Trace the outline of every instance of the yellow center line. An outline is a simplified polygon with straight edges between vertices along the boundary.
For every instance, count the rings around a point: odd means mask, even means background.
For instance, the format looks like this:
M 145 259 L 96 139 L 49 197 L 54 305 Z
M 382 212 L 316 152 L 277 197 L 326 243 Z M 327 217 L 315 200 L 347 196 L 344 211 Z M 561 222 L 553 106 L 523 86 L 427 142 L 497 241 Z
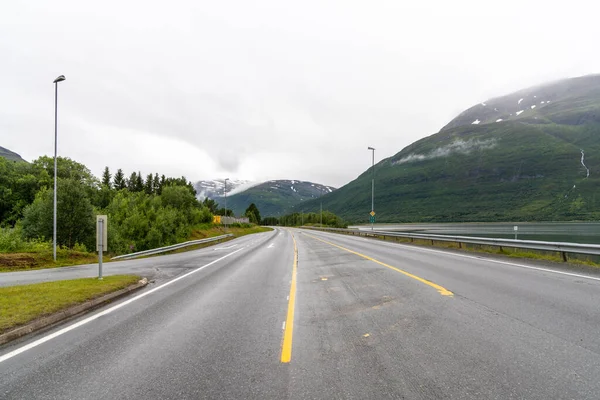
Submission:
M 291 361 L 293 332 L 296 290 L 296 281 L 298 258 L 298 253 L 296 241 L 294 235 L 291 233 L 294 245 L 294 255 L 292 275 L 288 305 L 287 317 L 286 319 L 283 339 L 282 343 L 281 360 L 282 363 L 288 363 Z
M 312 235 L 302 232 L 306 235 L 310 237 L 330 245 L 346 251 L 376 263 L 393 270 L 398 272 L 418 281 L 436 289 L 441 295 L 448 296 L 453 296 L 453 293 L 445 288 L 432 282 L 420 277 L 400 269 L 387 264 L 368 256 L 346 248 L 333 243 L 327 241 Z

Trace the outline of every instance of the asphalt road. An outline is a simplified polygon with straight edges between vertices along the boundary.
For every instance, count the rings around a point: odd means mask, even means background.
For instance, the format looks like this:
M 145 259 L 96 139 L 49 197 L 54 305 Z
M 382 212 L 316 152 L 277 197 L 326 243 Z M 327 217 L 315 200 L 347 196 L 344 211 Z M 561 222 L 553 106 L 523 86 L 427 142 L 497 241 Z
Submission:
M 122 274 L 132 274 L 139 275 L 158 282 L 163 282 L 196 268 L 199 261 L 207 263 L 237 248 L 242 247 L 255 240 L 260 234 L 242 236 L 236 239 L 197 250 L 173 254 L 165 256 L 156 256 L 140 259 L 109 262 L 103 262 L 103 276 Z M 94 277 L 98 276 L 98 263 L 84 265 L 27 271 L 0 273 L 0 287 L 7 286 L 21 285 L 51 281 Z
M 228 242 L 229 249 L 200 251 L 136 261 L 151 264 L 160 259 L 173 273 L 133 297 L 0 349 L 0 398 L 5 399 L 115 399 L 265 399 L 269 398 L 314 399 L 348 398 L 355 399 L 405 398 L 410 399 L 600 399 L 600 311 L 600 277 L 541 269 L 525 261 L 500 261 L 471 254 L 450 252 L 319 232 L 281 229 Z M 291 344 L 290 362 L 281 362 L 287 345 Z M 294 267 L 294 237 L 297 247 L 297 274 Z

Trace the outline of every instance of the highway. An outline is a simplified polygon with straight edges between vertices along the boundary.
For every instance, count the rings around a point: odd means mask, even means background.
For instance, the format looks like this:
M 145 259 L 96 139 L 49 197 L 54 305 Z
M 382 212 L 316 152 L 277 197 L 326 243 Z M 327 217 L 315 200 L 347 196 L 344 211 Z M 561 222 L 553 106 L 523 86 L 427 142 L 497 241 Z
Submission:
M 278 228 L 274 231 L 243 237 L 214 247 L 180 254 L 109 264 L 115 274 L 121 264 L 123 270 L 154 273 L 155 282 L 136 294 L 64 324 L 0 348 L 0 399 L 406 399 L 600 399 L 600 275 L 570 271 L 523 260 L 501 260 L 474 253 L 461 253 L 307 230 Z M 49 278 L 32 270 L 30 274 L 13 275 L 12 282 L 31 282 Z M 62 278 L 78 272 L 74 268 L 56 274 Z M 0 281 L 12 276 L 1 274 Z

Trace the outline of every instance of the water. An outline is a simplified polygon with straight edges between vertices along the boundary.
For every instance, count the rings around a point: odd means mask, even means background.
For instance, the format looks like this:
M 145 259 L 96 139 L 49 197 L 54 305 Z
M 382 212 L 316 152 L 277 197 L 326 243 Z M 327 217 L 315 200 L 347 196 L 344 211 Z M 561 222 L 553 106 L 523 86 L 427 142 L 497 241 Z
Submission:
M 431 234 L 480 237 L 507 238 L 515 239 L 514 227 L 518 225 L 517 240 L 529 240 L 582 243 L 589 244 L 600 244 L 600 222 L 536 222 L 526 223 L 439 223 L 417 224 L 376 224 L 374 229 L 379 230 Z M 371 225 L 353 226 L 362 230 L 371 229 Z

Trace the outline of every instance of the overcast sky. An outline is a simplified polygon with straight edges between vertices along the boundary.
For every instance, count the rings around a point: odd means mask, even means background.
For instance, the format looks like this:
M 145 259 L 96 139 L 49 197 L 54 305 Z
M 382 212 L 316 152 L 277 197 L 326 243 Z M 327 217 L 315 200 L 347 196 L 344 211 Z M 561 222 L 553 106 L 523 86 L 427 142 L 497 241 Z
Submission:
M 186 176 L 190 180 L 222 178 L 257 180 L 300 179 L 341 187 L 370 166 L 371 158 L 368 146 L 376 147 L 376 161 L 391 156 L 414 141 L 434 133 L 464 109 L 487 99 L 550 80 L 600 72 L 598 7 L 594 1 L 377 1 L 119 1 L 53 1 L 4 1 L 0 6 L 0 145 L 21 154 L 26 160 L 53 154 L 54 126 L 54 79 L 63 73 L 67 80 L 59 84 L 59 154 L 85 163 L 98 177 L 104 167 Z

